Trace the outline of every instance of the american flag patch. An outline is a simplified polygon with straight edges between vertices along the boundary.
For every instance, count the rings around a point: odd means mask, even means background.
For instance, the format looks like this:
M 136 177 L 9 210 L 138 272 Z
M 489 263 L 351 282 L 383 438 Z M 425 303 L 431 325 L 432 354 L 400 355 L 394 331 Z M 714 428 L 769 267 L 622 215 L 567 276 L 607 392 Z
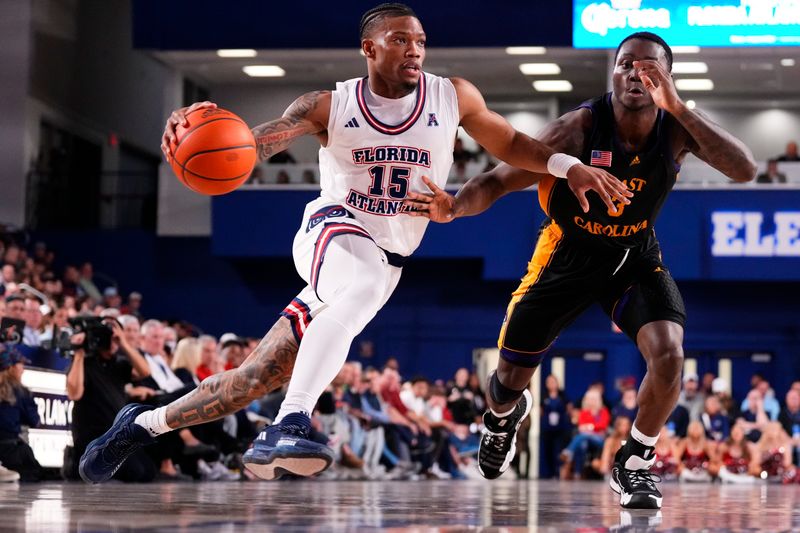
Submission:
M 610 167 L 612 159 L 612 152 L 608 151 L 592 150 L 591 155 L 590 165 L 595 166 L 601 166 Z

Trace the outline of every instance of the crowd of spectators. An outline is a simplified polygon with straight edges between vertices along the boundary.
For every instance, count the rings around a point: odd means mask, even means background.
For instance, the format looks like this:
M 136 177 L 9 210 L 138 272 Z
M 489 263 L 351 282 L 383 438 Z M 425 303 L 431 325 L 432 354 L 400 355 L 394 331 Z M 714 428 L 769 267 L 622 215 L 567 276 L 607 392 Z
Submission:
M 661 432 L 656 448 L 656 463 L 653 469 L 664 480 L 679 480 L 685 482 L 753 483 L 762 480 L 790 483 L 800 482 L 797 468 L 800 464 L 800 380 L 794 382 L 780 403 L 768 380 L 760 375 L 753 375 L 750 391 L 740 403 L 731 396 L 729 384 L 723 379 L 707 372 L 701 381 L 696 374 L 686 373 L 683 378 L 678 404 Z M 542 401 L 541 422 L 543 461 L 543 477 L 559 477 L 563 479 L 591 479 L 609 476 L 614 454 L 629 434 L 632 423 L 636 416 L 636 390 L 630 382 L 622 390 L 619 402 L 611 408 L 603 398 L 602 383 L 592 384 L 583 396 L 580 407 L 574 406 L 560 389 L 556 378 L 551 375 L 546 378 Z

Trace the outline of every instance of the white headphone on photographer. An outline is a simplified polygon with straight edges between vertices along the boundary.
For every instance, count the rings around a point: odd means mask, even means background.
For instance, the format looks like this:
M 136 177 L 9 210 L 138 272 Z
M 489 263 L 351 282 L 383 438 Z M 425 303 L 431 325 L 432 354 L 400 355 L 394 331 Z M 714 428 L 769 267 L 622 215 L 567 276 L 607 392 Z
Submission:
M 40 312 L 44 316 L 48 315 L 52 310 L 50 306 L 47 304 L 48 300 L 47 296 L 43 293 L 34 288 L 26 283 L 19 283 L 18 286 L 21 290 L 31 293 L 39 299 L 41 303 L 39 307 Z

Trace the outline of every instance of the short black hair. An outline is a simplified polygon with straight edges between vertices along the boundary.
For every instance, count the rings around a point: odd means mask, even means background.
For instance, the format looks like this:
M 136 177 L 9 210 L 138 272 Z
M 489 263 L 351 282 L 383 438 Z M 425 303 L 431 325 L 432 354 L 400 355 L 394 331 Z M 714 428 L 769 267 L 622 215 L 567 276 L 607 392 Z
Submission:
M 627 41 L 634 39 L 647 40 L 655 43 L 662 47 L 666 55 L 669 71 L 671 72 L 673 61 L 673 53 L 669 45 L 659 36 L 651 32 L 637 32 L 628 36 L 621 41 L 616 50 L 615 57 L 615 61 L 618 56 L 621 48 Z
M 373 8 L 364 13 L 361 19 L 360 26 L 360 37 L 362 41 L 377 24 L 386 18 L 393 17 L 400 17 L 409 16 L 417 18 L 415 12 L 407 5 L 400 3 L 384 3 Z

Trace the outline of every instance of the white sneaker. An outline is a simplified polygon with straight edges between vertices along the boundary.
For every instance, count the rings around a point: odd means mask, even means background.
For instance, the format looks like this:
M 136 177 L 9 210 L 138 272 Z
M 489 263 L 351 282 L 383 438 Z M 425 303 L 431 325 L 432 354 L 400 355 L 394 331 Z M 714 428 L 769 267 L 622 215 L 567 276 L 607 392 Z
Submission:
M 240 474 L 229 469 L 219 461 L 216 461 L 210 464 L 211 469 L 215 476 L 215 480 L 228 481 L 238 481 L 240 478 Z
M 0 463 L 0 482 L 14 482 L 19 480 L 20 476 L 18 472 L 8 469 L 4 467 Z

